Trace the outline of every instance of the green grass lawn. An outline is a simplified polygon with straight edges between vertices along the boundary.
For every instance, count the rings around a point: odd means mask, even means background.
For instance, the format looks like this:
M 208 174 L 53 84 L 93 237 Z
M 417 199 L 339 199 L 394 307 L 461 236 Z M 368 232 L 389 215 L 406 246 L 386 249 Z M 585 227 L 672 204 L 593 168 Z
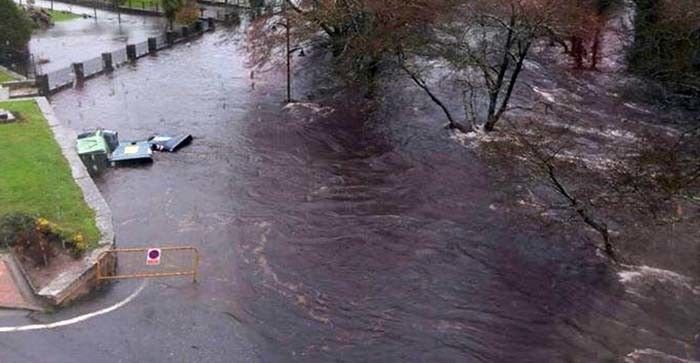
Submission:
M 82 17 L 79 15 L 64 11 L 53 10 L 49 10 L 47 9 L 51 17 L 54 22 L 60 22 L 69 21 L 78 18 Z
M 14 77 L 13 77 L 9 74 L 1 70 L 0 71 L 0 83 L 2 83 L 14 80 Z
M 123 7 L 127 7 L 139 9 L 146 9 L 153 10 L 161 8 L 161 0 L 122 0 L 121 4 Z
M 83 198 L 82 191 L 72 178 L 68 163 L 63 156 L 42 113 L 34 101 L 10 101 L 0 102 L 0 107 L 11 111 L 20 117 L 20 122 L 0 125 L 0 215 L 12 212 L 22 212 L 43 217 L 63 228 L 82 233 L 91 248 L 96 246 L 100 235 L 95 223 L 93 210 L 88 207 Z

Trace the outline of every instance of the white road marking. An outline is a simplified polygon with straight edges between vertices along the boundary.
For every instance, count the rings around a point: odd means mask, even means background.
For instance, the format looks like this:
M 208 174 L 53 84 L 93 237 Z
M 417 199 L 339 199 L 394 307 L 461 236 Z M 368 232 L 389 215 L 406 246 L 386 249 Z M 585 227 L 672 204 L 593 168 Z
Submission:
M 39 324 L 19 326 L 9 327 L 0 327 L 0 333 L 9 332 L 15 332 L 48 329 L 52 329 L 60 327 L 72 325 L 102 315 L 109 313 L 118 309 L 127 304 L 137 297 L 147 284 L 147 280 L 144 280 L 141 286 L 125 299 L 122 301 L 112 306 L 90 313 L 78 316 L 67 320 L 59 321 L 47 324 Z

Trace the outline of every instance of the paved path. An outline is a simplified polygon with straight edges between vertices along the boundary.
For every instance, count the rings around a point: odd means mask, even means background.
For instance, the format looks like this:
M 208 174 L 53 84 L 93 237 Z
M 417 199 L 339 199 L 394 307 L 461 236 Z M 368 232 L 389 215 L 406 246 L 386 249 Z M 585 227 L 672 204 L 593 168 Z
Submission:
M 30 305 L 23 297 L 18 287 L 6 262 L 0 258 L 0 308 L 10 308 L 31 309 Z

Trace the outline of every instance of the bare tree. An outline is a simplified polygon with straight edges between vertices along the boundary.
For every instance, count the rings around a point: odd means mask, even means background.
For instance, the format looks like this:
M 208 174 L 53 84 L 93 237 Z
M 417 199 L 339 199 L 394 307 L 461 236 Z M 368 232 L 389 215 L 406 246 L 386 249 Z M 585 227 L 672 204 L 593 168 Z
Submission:
M 543 215 L 558 215 L 555 220 L 577 220 L 599 236 L 599 241 L 592 244 L 612 260 L 618 262 L 624 259 L 618 246 L 623 242 L 635 241 L 644 234 L 643 230 L 651 231 L 669 224 L 697 223 L 697 216 L 700 211 L 700 127 L 673 135 L 663 134 L 651 131 L 634 141 L 607 146 L 596 156 L 578 149 L 576 140 L 582 136 L 566 126 L 545 126 L 536 121 L 530 121 L 525 128 L 506 123 L 500 139 L 482 144 L 493 165 L 512 170 L 511 179 L 524 182 L 531 204 L 540 207 Z M 572 219 L 560 219 L 568 214 Z
M 461 85 L 465 113 L 466 129 L 482 129 L 488 132 L 493 130 L 506 111 L 532 46 L 538 38 L 548 33 L 557 15 L 556 9 L 565 1 L 552 0 L 524 1 L 520 0 L 464 0 L 455 5 L 425 35 L 430 39 L 404 46 L 399 62 L 416 84 L 428 94 L 434 102 L 440 106 L 453 126 L 458 124 L 444 105 L 427 86 L 423 79 L 428 76 L 430 69 L 421 75 L 415 63 L 438 59 L 448 65 L 456 82 Z
M 600 61 L 603 31 L 605 24 L 620 1 L 616 0 L 574 0 L 560 4 L 556 11 L 557 21 L 552 23 L 549 28 L 551 40 L 563 47 L 565 54 L 570 56 L 576 69 L 585 69 L 596 70 Z

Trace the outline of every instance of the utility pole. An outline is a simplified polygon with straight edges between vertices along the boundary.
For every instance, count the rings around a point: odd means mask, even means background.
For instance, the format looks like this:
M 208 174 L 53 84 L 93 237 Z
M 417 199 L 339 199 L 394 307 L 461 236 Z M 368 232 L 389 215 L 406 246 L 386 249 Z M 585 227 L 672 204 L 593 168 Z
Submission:
M 290 37 L 290 27 L 289 18 L 287 10 L 287 4 L 285 0 L 284 7 L 286 36 L 286 46 L 287 68 L 287 102 L 292 102 L 291 91 L 291 60 Z
M 114 9 L 117 13 L 118 19 L 118 23 L 121 24 L 121 18 L 120 7 L 120 3 L 119 5 L 120 0 L 113 0 L 113 11 Z

